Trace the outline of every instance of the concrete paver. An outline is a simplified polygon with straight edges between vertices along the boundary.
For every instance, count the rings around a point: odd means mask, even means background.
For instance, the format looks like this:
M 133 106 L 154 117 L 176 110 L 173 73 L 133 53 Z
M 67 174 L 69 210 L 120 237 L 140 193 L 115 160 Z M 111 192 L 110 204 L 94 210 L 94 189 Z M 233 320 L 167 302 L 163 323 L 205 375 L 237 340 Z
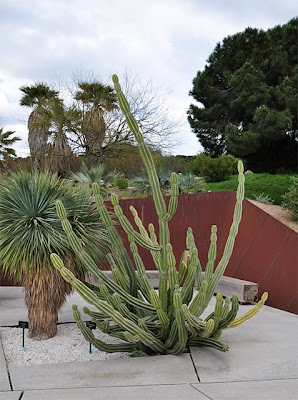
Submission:
M 0 326 L 18 326 L 18 321 L 23 320 L 28 321 L 27 313 L 27 309 L 24 302 L 24 292 L 22 287 L 0 287 Z M 58 318 L 58 322 L 63 323 L 70 322 L 74 322 L 72 307 L 73 304 L 77 304 L 80 309 L 87 305 L 87 304 L 76 292 L 67 297 L 67 300 L 64 304 L 59 311 Z M 91 318 L 83 313 L 82 312 L 82 316 L 84 320 L 88 320 Z M 94 308 L 88 304 L 89 309 Z
M 1 340 L 0 341 L 0 395 L 2 391 L 9 391 L 11 390 L 6 366 L 6 362 L 4 356 Z M 1 400 L 1 396 L 0 398 Z
M 220 352 L 211 348 L 191 348 L 191 353 L 199 375 L 201 382 L 221 382 L 277 379 L 298 378 L 298 318 L 296 315 L 268 307 L 264 307 L 258 314 L 238 327 L 224 331 L 221 338 L 225 342 L 230 346 L 229 352 L 225 353 Z M 241 312 L 245 311 L 246 308 L 241 307 Z
M 168 399 L 175 400 L 207 400 L 208 398 L 189 385 L 156 385 L 152 386 L 115 387 L 102 387 L 99 389 L 94 388 L 72 389 L 26 391 L 22 399 L 23 400 L 71 400 L 81 400 L 84 398 L 90 400 L 141 400 L 164 400 Z
M 251 399 L 260 400 L 298 400 L 298 379 L 287 379 L 285 380 L 257 381 L 239 382 L 214 383 L 208 384 L 199 384 L 191 385 L 213 400 L 253 400 Z
M 171 384 L 194 383 L 198 382 L 189 353 L 178 356 L 173 356 L 169 355 L 163 356 L 142 357 L 133 359 L 127 359 L 100 361 L 55 364 L 47 365 L 21 366 L 10 367 L 10 375 L 13 387 L 16 390 L 68 388 L 90 387 L 113 386 L 117 385 L 121 386 L 144 385 Z
M 17 392 L 13 391 L 14 392 L 10 391 L 11 392 L 0 392 L 0 400 L 19 400 L 22 392 L 18 391 Z

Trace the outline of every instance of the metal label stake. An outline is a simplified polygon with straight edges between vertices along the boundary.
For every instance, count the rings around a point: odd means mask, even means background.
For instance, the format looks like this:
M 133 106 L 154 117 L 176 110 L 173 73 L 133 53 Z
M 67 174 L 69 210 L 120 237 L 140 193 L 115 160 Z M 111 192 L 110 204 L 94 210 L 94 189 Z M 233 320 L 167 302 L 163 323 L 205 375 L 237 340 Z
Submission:
M 26 350 L 25 345 L 25 329 L 28 329 L 29 325 L 27 321 L 19 321 L 19 327 L 23 329 L 22 340 L 22 350 L 24 351 Z
M 91 330 L 95 330 L 96 328 L 96 323 L 95 323 L 91 321 L 87 321 L 86 323 L 86 327 Z M 93 354 L 96 350 L 97 349 L 92 350 L 92 346 L 90 341 L 89 346 L 89 354 Z

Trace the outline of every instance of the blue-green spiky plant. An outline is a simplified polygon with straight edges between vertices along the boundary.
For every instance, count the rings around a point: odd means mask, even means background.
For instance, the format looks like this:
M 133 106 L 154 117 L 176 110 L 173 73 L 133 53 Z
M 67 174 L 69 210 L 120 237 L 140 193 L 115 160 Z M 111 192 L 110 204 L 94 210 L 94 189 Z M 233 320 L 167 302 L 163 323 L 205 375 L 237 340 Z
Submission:
M 152 223 L 146 230 L 135 208 L 130 207 L 138 230 L 137 232 L 123 213 L 117 197 L 114 193 L 111 198 L 115 213 L 128 238 L 134 262 L 132 262 L 116 229 L 102 198 L 97 184 L 92 185 L 98 212 L 107 232 L 110 245 L 110 252 L 107 257 L 114 279 L 110 279 L 100 270 L 86 251 L 73 231 L 61 202 L 57 201 L 57 212 L 70 244 L 77 256 L 98 282 L 99 287 L 92 287 L 81 282 L 65 267 L 57 254 L 51 254 L 52 262 L 62 275 L 88 303 L 96 307 L 97 311 L 90 311 L 86 306 L 83 311 L 90 316 L 100 330 L 124 341 L 120 344 L 107 344 L 95 338 L 92 332 L 85 327 L 77 307 L 73 307 L 74 317 L 84 337 L 98 349 L 106 352 L 131 351 L 136 348 L 150 354 L 181 354 L 188 345 L 197 346 L 208 346 L 224 351 L 228 349 L 227 345 L 219 340 L 223 330 L 236 326 L 254 315 L 262 306 L 267 298 L 267 293 L 263 294 L 261 301 L 252 309 L 242 317 L 235 319 L 238 309 L 238 299 L 236 295 L 223 301 L 222 294 L 217 294 L 214 312 L 204 319 L 200 318 L 209 303 L 220 278 L 224 273 L 231 256 L 242 213 L 242 202 L 244 195 L 244 179 L 242 162 L 238 163 L 239 179 L 233 221 L 223 254 L 215 269 L 217 233 L 216 225 L 211 227 L 211 240 L 206 269 L 203 277 L 197 249 L 191 227 L 187 230 L 186 247 L 178 266 L 172 250 L 168 223 L 177 210 L 178 198 L 178 178 L 174 172 L 171 177 L 171 195 L 168 208 L 163 198 L 153 160 L 118 82 L 118 77 L 114 74 L 113 79 L 120 107 L 125 115 L 127 123 L 134 135 L 150 180 L 154 202 L 158 218 L 158 236 Z M 146 275 L 143 262 L 139 254 L 137 245 L 149 249 L 159 274 L 159 290 L 155 291 Z M 194 294 L 195 280 L 198 284 L 198 293 Z

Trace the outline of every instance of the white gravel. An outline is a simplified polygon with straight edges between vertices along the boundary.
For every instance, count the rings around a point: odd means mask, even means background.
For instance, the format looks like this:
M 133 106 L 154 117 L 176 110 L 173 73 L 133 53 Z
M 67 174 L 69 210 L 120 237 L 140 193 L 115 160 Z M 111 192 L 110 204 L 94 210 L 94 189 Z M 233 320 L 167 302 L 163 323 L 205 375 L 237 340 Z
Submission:
M 27 337 L 27 330 L 25 330 L 25 351 L 22 350 L 22 328 L 14 328 L 0 327 L 0 337 L 2 342 L 4 353 L 8 366 L 19 366 L 39 364 L 66 363 L 68 362 L 102 360 L 128 358 L 131 353 L 107 353 L 96 350 L 93 354 L 89 355 L 89 343 L 84 338 L 75 323 L 70 324 L 64 324 L 58 325 L 58 334 L 54 337 L 48 340 L 38 341 L 33 340 Z M 119 343 L 119 340 L 96 330 L 94 334 L 96 337 L 109 343 Z

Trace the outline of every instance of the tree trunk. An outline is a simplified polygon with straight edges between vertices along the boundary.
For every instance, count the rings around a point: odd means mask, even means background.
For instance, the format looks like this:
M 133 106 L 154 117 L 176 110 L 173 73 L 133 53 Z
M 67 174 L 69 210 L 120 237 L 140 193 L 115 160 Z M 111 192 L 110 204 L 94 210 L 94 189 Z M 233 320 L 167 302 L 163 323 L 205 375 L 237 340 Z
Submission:
M 56 335 L 57 331 L 58 311 L 65 301 L 67 295 L 71 293 L 72 289 L 70 284 L 66 282 L 56 270 L 45 268 L 39 271 L 34 271 L 30 274 L 25 271 L 23 282 L 25 289 L 25 303 L 28 309 L 29 337 L 39 340 L 48 339 Z
M 45 165 L 50 171 L 54 173 L 58 173 L 58 176 L 65 178 L 69 174 L 70 170 L 71 159 L 72 153 L 70 146 L 68 145 L 67 138 L 64 132 L 62 130 L 56 132 L 53 143 L 47 145 L 47 159 Z
M 28 141 L 30 150 L 30 154 L 32 159 L 33 165 L 35 170 L 39 172 L 43 169 L 44 165 L 46 147 L 48 138 L 48 129 L 43 126 L 44 122 L 42 117 L 37 109 L 30 114 L 28 121 Z
M 103 162 L 103 146 L 105 138 L 106 128 L 102 110 L 96 110 L 92 112 L 91 111 L 87 112 L 85 117 L 84 128 L 85 142 L 88 143 L 88 149 L 86 148 L 86 154 L 88 161 L 88 167 L 95 166 Z

